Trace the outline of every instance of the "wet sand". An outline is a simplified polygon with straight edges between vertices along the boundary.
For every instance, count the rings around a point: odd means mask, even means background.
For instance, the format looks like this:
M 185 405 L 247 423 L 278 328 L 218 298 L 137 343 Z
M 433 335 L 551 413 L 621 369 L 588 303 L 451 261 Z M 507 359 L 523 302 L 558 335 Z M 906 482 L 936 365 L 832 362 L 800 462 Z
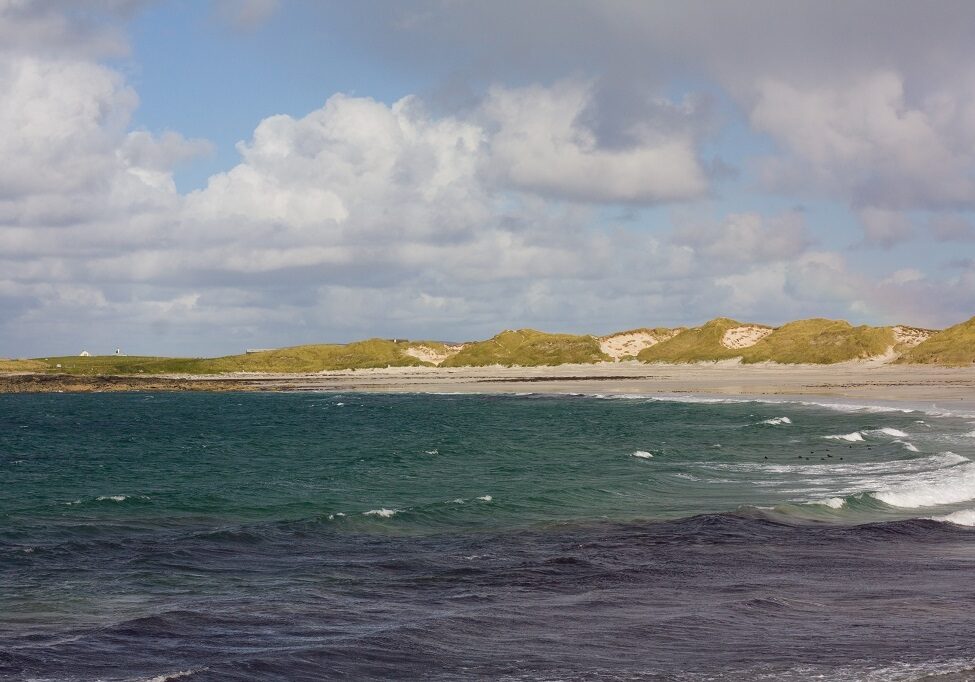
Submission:
M 878 401 L 902 401 L 958 407 L 971 405 L 975 409 L 975 368 L 947 368 L 913 365 L 875 365 L 852 363 L 824 366 L 711 364 L 691 365 L 646 365 L 634 362 L 532 368 L 514 367 L 450 368 L 420 367 L 338 371 L 296 375 L 236 374 L 202 377 L 172 375 L 157 377 L 86 377 L 55 375 L 0 375 L 0 392 L 64 392 L 200 390 L 209 391 L 342 391 L 460 393 L 518 393 L 696 395 L 773 397 L 830 396 L 843 399 Z

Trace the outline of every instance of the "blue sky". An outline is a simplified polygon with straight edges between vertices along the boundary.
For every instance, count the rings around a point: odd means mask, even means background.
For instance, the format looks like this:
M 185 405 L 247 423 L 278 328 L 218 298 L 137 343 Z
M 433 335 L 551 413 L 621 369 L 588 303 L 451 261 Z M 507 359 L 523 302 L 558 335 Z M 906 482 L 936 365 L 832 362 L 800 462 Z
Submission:
M 975 314 L 975 53 L 964 29 L 975 17 L 967 3 L 854 2 L 840 7 L 745 0 L 727 5 L 626 2 L 313 2 L 302 0 L 28 2 L 1 0 L 0 10 L 0 150 L 9 161 L 0 178 L 0 356 L 33 356 L 120 348 L 139 353 L 219 354 L 246 348 L 383 336 L 450 339 L 481 338 L 514 326 L 599 334 L 639 326 L 696 324 L 718 315 L 771 324 L 811 316 L 840 317 L 859 323 L 945 326 Z

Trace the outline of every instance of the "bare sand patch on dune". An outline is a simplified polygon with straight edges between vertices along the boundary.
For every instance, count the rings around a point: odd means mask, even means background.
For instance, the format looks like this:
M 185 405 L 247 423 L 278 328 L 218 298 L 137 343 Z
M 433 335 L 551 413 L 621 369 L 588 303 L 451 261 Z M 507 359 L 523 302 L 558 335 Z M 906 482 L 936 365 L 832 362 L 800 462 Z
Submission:
M 464 345 L 449 346 L 444 350 L 440 350 L 429 346 L 421 345 L 417 345 L 409 348 L 403 351 L 405 354 L 423 361 L 438 365 L 446 359 L 463 349 Z
M 772 328 L 749 325 L 732 328 L 726 331 L 721 339 L 721 343 L 725 348 L 732 349 L 741 349 L 753 346 L 774 331 Z
M 892 328 L 896 343 L 907 348 L 912 348 L 925 341 L 932 336 L 932 332 L 924 329 L 909 327 L 899 325 Z
M 601 351 L 616 361 L 629 356 L 634 357 L 643 349 L 654 345 L 675 335 L 678 330 L 668 333 L 657 333 L 641 330 L 625 332 L 604 337 L 599 339 Z

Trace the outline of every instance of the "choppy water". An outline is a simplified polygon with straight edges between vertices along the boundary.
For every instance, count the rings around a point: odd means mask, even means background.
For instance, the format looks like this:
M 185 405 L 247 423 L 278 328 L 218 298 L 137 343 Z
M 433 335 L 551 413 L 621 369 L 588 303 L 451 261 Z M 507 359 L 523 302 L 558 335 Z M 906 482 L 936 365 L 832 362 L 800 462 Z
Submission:
M 368 678 L 622 679 L 975 680 L 975 416 L 793 403 L 519 396 L 315 394 L 0 395 L 0 677 L 27 680 L 186 680 Z

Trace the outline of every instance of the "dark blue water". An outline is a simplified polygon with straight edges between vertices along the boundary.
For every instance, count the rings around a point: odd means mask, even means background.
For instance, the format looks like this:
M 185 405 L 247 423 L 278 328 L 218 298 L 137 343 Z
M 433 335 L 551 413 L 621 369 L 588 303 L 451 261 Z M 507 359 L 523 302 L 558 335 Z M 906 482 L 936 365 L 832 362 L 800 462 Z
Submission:
M 748 402 L 709 403 L 525 396 L 415 396 L 291 394 L 0 395 L 0 677 L 67 680 L 407 678 L 578 679 L 970 679 L 975 673 L 975 429 L 970 418 L 909 411 Z

